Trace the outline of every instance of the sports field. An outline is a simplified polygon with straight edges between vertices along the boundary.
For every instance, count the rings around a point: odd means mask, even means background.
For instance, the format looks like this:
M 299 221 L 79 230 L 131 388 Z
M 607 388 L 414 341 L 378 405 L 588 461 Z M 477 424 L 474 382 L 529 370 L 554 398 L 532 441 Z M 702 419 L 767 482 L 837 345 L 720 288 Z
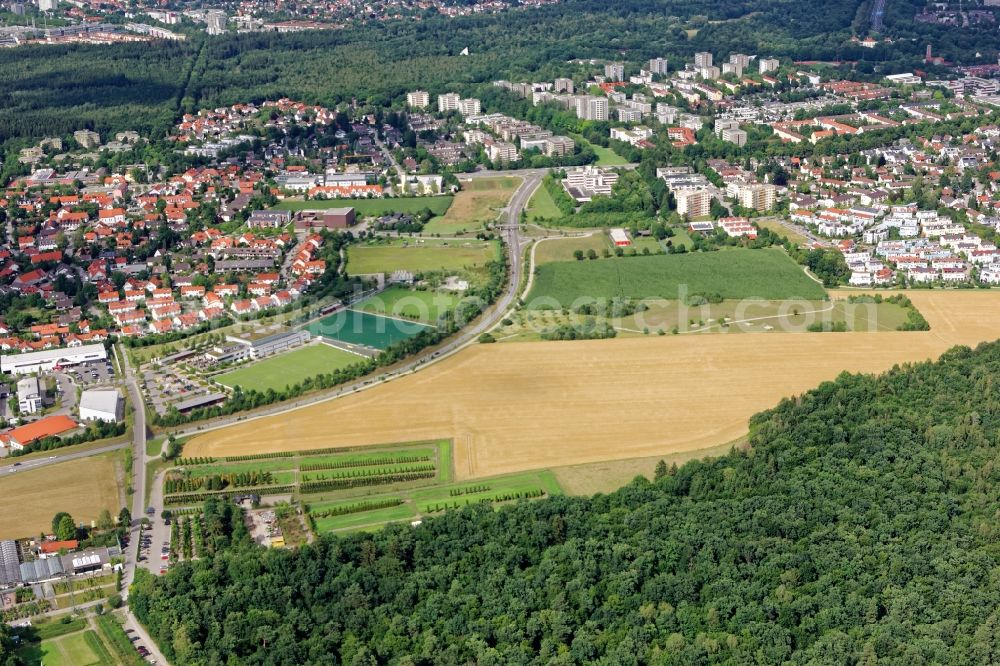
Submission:
M 716 252 L 680 255 L 654 255 L 552 263 L 540 266 L 528 301 L 528 307 L 567 307 L 580 298 L 610 299 L 614 297 L 675 299 L 684 294 L 718 294 L 726 299 L 756 298 L 776 300 L 793 298 L 822 299 L 826 293 L 823 287 L 808 277 L 797 264 L 782 251 L 775 249 L 733 249 Z
M 485 224 L 494 222 L 499 215 L 501 209 L 505 207 L 522 181 L 519 177 L 502 176 L 504 177 L 467 179 L 462 180 L 462 190 L 455 196 L 453 204 L 443 216 L 433 219 L 425 226 L 423 233 L 445 235 L 463 232 L 474 232 L 482 228 Z
M 350 309 L 340 311 L 310 324 L 308 329 L 312 334 L 354 345 L 360 345 L 380 349 L 385 349 L 394 344 L 402 341 L 430 328 L 427 324 L 395 318 L 376 315 L 356 310 Z
M 18 538 L 36 535 L 43 531 L 50 531 L 52 516 L 61 511 L 68 511 L 78 523 L 96 520 L 103 509 L 108 509 L 115 516 L 121 508 L 117 467 L 121 454 L 114 452 L 32 469 L 0 475 L 0 495 L 8 504 L 8 509 L 16 503 L 16 510 L 0 511 L 0 539 Z
M 273 208 L 277 210 L 289 210 L 293 211 L 353 207 L 359 217 L 368 216 L 381 216 L 394 212 L 415 213 L 429 208 L 436 216 L 444 215 L 453 202 L 454 197 L 450 195 L 424 197 L 372 199 L 354 199 L 302 200 L 290 200 L 282 201 Z
M 110 663 L 118 663 L 108 661 L 110 655 L 98 638 L 96 632 L 89 630 L 44 640 L 39 644 L 32 645 L 18 652 L 29 666 L 103 666 Z
M 334 348 L 326 344 L 314 344 L 267 358 L 230 372 L 214 377 L 215 381 L 230 387 L 238 386 L 263 392 L 269 389 L 280 390 L 317 375 L 331 372 L 363 361 L 364 357 Z
M 460 480 L 541 468 L 696 451 L 745 436 L 751 415 L 847 371 L 881 372 L 900 362 L 931 360 L 953 345 L 992 340 L 1000 336 L 1000 291 L 906 291 L 931 326 L 931 331 L 826 334 L 780 333 L 761 335 L 650 336 L 619 340 L 474 346 L 419 372 L 360 393 L 274 417 L 266 417 L 193 437 L 184 455 L 215 455 L 444 438 L 455 438 L 455 473 Z M 386 418 L 389 411 L 407 418 Z
M 399 270 L 417 273 L 440 271 L 459 271 L 480 268 L 497 256 L 497 245 L 494 241 L 429 239 L 418 238 L 414 239 L 397 239 L 366 244 L 349 246 L 347 271 L 352 275 L 361 275 L 379 273 L 391 273 Z
M 392 287 L 358 304 L 355 308 L 369 313 L 417 320 L 432 323 L 437 322 L 441 315 L 454 308 L 461 298 L 456 293 L 437 291 L 409 289 L 404 287 Z

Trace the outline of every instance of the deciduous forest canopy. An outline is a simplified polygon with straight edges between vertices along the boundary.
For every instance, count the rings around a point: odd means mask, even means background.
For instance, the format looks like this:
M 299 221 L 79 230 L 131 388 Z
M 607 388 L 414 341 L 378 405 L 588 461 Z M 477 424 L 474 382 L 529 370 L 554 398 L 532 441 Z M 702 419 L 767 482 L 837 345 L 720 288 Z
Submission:
M 751 449 L 706 462 L 692 462 L 651 482 L 640 480 L 610 495 L 585 498 L 561 497 L 492 510 L 478 507 L 452 512 L 415 529 L 396 525 L 376 534 L 323 539 L 296 552 L 260 550 L 249 545 L 237 522 L 231 545 L 212 558 L 180 564 L 160 579 L 140 577 L 131 597 L 133 608 L 177 664 L 707 664 L 711 663 L 882 664 L 986 664 L 1000 654 L 1000 594 L 997 537 L 1000 342 L 976 349 L 954 348 L 937 362 L 896 369 L 880 377 L 845 375 L 757 416 L 752 422 Z

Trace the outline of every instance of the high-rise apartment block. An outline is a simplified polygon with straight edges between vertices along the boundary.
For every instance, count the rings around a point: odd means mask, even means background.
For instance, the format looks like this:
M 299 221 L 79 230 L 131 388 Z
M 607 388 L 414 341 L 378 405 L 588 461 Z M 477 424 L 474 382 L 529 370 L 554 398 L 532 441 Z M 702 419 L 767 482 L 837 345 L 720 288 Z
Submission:
M 407 105 L 412 108 L 426 108 L 430 102 L 429 93 L 425 91 L 417 90 L 419 91 L 407 92 Z
M 651 74 L 665 75 L 668 73 L 668 61 L 664 58 L 655 58 L 648 61 L 648 69 Z
M 712 194 L 706 189 L 683 189 L 675 192 L 674 194 L 677 205 L 677 213 L 692 219 L 707 216 L 711 214 L 711 210 Z

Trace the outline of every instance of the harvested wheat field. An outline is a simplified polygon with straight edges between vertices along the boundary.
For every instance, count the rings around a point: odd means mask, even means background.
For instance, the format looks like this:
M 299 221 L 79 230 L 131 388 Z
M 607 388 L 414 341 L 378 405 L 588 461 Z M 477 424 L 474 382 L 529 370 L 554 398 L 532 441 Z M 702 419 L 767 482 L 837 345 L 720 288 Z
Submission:
M 545 342 L 502 345 L 477 345 L 405 378 L 344 398 L 210 432 L 190 440 L 185 454 L 213 456 L 447 438 L 454 438 L 456 475 L 464 479 L 538 468 L 695 451 L 737 439 L 745 434 L 749 417 L 786 397 L 809 389 L 843 371 L 880 372 L 902 362 L 930 360 L 955 344 L 972 344 L 1000 337 L 1000 292 L 968 291 L 916 291 L 907 293 L 933 327 L 930 332 L 721 334 L 710 336 L 671 336 L 573 342 Z
M 97 519 L 102 510 L 107 509 L 114 517 L 122 507 L 119 493 L 118 464 L 119 454 L 109 453 L 47 466 L 37 469 L 6 473 L 0 479 L 0 496 L 7 499 L 6 511 L 0 512 L 0 539 L 22 538 L 50 531 L 53 516 L 60 511 L 67 511 L 78 522 L 89 522 Z M 15 505 L 10 498 L 17 498 Z

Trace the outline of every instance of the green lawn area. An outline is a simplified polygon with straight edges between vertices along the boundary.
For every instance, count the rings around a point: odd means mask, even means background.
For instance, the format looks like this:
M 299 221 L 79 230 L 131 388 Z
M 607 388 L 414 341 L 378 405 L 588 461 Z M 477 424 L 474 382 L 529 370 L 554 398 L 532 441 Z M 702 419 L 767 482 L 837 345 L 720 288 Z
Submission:
M 109 663 L 109 656 L 106 649 L 100 642 L 95 632 L 88 630 L 50 639 L 45 639 L 40 643 L 30 644 L 20 649 L 18 653 L 28 666 L 103 666 Z
M 527 209 L 527 216 L 529 220 L 544 219 L 555 219 L 563 217 L 562 213 L 556 205 L 551 195 L 544 185 L 540 185 L 535 192 L 529 202 Z
M 778 220 L 768 219 L 770 220 L 754 219 L 754 223 L 759 227 L 764 229 L 768 229 L 779 235 L 787 238 L 794 243 L 801 246 L 810 244 L 810 240 L 803 234 L 783 225 Z
M 572 134 L 569 136 L 583 146 L 590 146 L 593 150 L 597 158 L 596 166 L 620 166 L 628 163 L 628 161 L 610 149 L 589 142 L 583 136 Z
M 461 297 L 451 292 L 407 289 L 395 285 L 355 306 L 356 309 L 375 314 L 399 317 L 434 323 L 445 313 L 453 309 Z
M 672 241 L 672 245 L 676 246 L 683 245 L 689 250 L 694 244 L 689 233 L 685 227 L 671 227 L 674 232 L 674 236 L 668 239 L 668 240 Z
M 305 347 L 271 357 L 213 378 L 219 383 L 232 387 L 238 385 L 245 389 L 264 391 L 269 389 L 280 390 L 311 377 L 355 364 L 365 360 L 361 357 L 323 344 L 313 344 Z
M 553 307 L 552 298 L 562 307 L 569 307 L 578 298 L 609 299 L 615 297 L 676 299 L 685 294 L 718 294 L 727 299 L 755 298 L 772 299 L 802 298 L 807 299 L 823 299 L 826 291 L 804 274 L 799 266 L 779 249 L 733 249 L 713 252 L 676 255 L 656 255 L 551 263 L 540 266 L 528 301 L 545 297 L 549 304 L 538 302 L 537 308 Z
M 378 273 L 390 273 L 400 270 L 417 273 L 439 271 L 453 271 L 480 268 L 497 256 L 498 248 L 494 241 L 419 239 L 396 239 L 392 241 L 349 246 L 347 271 L 352 275 L 360 275 Z
M 399 198 L 371 199 L 353 199 L 301 200 L 285 200 L 276 205 L 273 209 L 294 211 L 307 210 L 318 210 L 331 208 L 354 207 L 359 217 L 366 216 L 380 216 L 394 212 L 415 213 L 429 208 L 436 216 L 444 215 L 450 207 L 454 199 L 453 195 L 440 195 L 442 196 Z

